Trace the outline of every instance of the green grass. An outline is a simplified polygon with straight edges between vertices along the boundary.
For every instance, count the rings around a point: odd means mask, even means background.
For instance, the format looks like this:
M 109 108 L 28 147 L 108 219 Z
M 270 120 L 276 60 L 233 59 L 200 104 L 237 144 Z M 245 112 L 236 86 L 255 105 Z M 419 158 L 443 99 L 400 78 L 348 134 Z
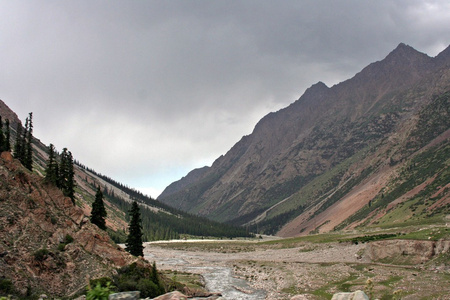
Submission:
M 431 240 L 436 241 L 440 239 L 450 239 L 450 228 L 444 227 L 436 227 L 432 228 L 429 228 L 421 230 L 414 231 L 402 236 L 401 238 L 403 239 L 424 240 Z
M 343 239 L 351 236 L 344 234 L 328 233 L 324 233 L 326 234 L 321 234 L 311 235 L 299 237 L 289 238 L 264 242 L 260 242 L 259 244 L 272 245 L 280 245 L 286 247 L 294 247 L 298 246 L 298 244 L 306 242 L 315 243 L 321 243 L 338 242 Z
M 399 281 L 403 279 L 403 276 L 394 275 L 396 276 L 391 276 L 387 279 L 383 281 L 377 283 L 377 284 L 385 286 L 389 288 L 391 288 Z
M 329 290 L 334 287 L 339 291 L 342 292 L 349 292 L 352 286 L 356 285 L 360 285 L 364 283 L 358 281 L 359 277 L 357 274 L 352 273 L 347 277 L 338 281 L 332 282 L 325 285 L 320 288 L 315 290 L 310 293 L 312 294 L 326 299 L 330 299 L 333 295 L 332 291 L 330 294 Z

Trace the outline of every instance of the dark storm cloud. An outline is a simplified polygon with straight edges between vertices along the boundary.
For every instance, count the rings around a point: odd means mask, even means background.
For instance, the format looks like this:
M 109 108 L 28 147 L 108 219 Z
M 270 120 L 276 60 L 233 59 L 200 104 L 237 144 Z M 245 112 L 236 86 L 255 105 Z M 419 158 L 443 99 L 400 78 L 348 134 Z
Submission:
M 404 42 L 429 55 L 435 55 L 450 43 L 450 5 L 445 1 L 404 1 L 0 1 L 0 97 L 23 118 L 29 110 L 35 113 L 36 135 L 46 143 L 53 143 L 60 148 L 67 146 L 84 163 L 132 186 L 162 188 L 192 168 L 211 163 L 218 155 L 223 154 L 243 135 L 250 133 L 257 121 L 267 113 L 284 107 L 299 97 L 308 86 L 320 80 L 330 86 L 351 77 L 369 63 L 384 58 L 399 42 Z

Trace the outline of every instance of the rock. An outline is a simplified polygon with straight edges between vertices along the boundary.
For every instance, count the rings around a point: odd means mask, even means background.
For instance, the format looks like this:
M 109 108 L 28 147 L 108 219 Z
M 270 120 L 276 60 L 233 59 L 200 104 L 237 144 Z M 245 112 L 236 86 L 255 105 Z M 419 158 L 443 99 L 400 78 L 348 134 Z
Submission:
M 12 152 L 6 151 L 5 151 L 1 153 L 0 157 L 6 161 L 7 162 L 11 162 L 13 161 L 13 157 L 11 153 Z
M 307 296 L 303 295 L 297 295 L 293 296 L 290 300 L 308 300 Z
M 138 300 L 140 296 L 140 292 L 138 291 L 130 291 L 126 292 L 122 292 L 118 293 L 110 294 L 108 298 L 110 300 Z
M 187 296 L 178 291 L 174 291 L 157 297 L 152 300 L 187 300 L 188 298 Z
M 343 292 L 334 294 L 331 300 L 369 300 L 369 297 L 362 291 L 358 290 L 354 292 Z
M 410 264 L 417 264 L 425 262 L 440 254 L 447 253 L 450 248 L 450 241 L 444 240 L 434 241 L 422 240 L 385 240 L 381 241 L 370 242 L 366 249 L 367 253 L 372 261 L 382 261 L 391 260 L 395 263 Z

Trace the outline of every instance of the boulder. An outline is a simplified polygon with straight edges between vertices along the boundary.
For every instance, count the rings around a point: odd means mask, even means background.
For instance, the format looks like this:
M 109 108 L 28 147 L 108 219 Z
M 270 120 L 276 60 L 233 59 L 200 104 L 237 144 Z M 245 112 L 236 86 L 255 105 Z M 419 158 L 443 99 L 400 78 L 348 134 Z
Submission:
M 362 291 L 358 290 L 354 292 L 343 292 L 334 294 L 331 300 L 369 300 L 369 297 Z
M 138 300 L 140 296 L 140 292 L 138 291 L 130 291 L 126 292 L 122 292 L 118 293 L 110 294 L 108 298 L 110 300 Z
M 187 296 L 178 291 L 174 291 L 157 297 L 152 300 L 187 300 L 188 298 Z

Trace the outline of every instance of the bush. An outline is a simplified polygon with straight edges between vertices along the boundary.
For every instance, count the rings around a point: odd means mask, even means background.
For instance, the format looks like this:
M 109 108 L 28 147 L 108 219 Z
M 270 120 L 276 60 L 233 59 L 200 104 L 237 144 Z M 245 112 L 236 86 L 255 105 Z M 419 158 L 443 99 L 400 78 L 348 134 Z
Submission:
M 43 248 L 44 249 L 40 249 L 34 252 L 33 255 L 36 261 L 42 261 L 46 259 L 49 253 L 49 251 L 47 249 Z
M 107 287 L 109 283 L 109 288 L 112 289 L 113 287 L 113 281 L 111 278 L 107 277 L 100 277 L 102 278 L 92 279 L 89 281 L 89 285 L 92 287 L 93 286 L 97 286 L 99 283 L 101 287 Z
M 67 233 L 64 240 L 65 244 L 67 244 L 72 243 L 74 240 L 72 236 L 68 234 Z
M 4 278 L 0 278 L 0 294 L 10 294 L 14 292 L 14 288 L 12 283 L 11 280 Z
M 126 291 L 132 291 L 139 290 L 141 293 L 141 297 L 144 298 L 150 297 L 153 298 L 164 293 L 165 289 L 159 280 L 155 264 L 150 268 L 141 267 L 134 263 L 132 264 L 121 268 L 117 270 L 117 275 L 113 276 L 113 281 L 117 288 L 119 292 Z
M 61 251 L 61 252 L 65 250 L 65 248 L 66 244 L 64 243 L 60 243 L 58 246 L 58 250 Z
M 153 298 L 158 296 L 162 294 L 160 287 L 158 287 L 156 283 L 149 279 L 140 279 L 137 285 L 137 290 L 141 291 L 140 292 L 140 296 L 143 298 L 149 298 L 147 297 Z
M 97 283 L 97 284 L 94 288 L 88 289 L 86 297 L 87 300 L 108 300 L 109 295 L 113 293 L 112 288 L 114 287 L 110 285 L 109 281 L 106 286 L 102 287 L 100 283 Z

